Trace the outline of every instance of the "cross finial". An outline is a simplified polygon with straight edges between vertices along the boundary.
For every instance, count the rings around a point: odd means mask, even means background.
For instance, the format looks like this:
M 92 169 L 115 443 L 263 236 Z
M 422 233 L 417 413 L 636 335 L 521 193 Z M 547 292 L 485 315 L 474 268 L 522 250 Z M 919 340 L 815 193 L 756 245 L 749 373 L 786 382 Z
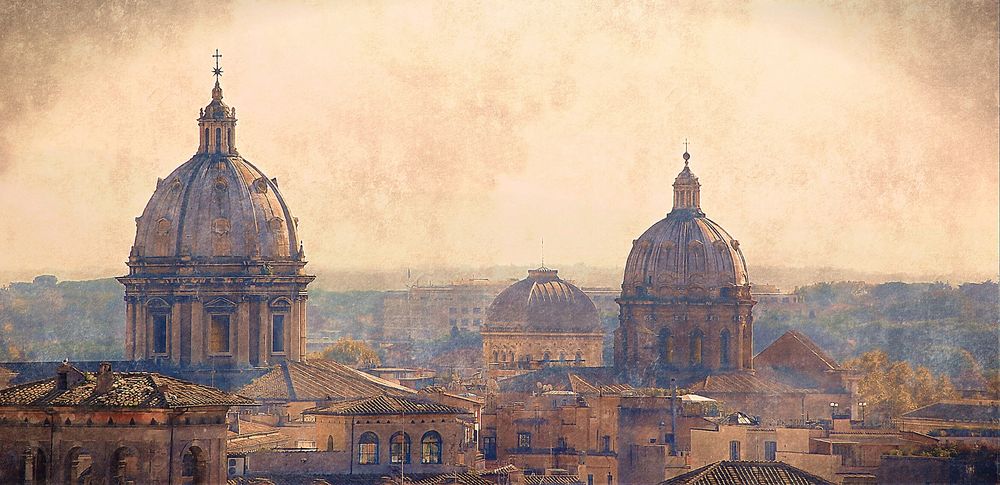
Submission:
M 217 48 L 213 56 L 215 59 L 215 68 L 213 69 L 213 73 L 217 79 L 222 75 L 223 71 L 219 65 L 219 61 L 222 56 Z
M 690 155 L 688 152 L 688 147 L 689 143 L 686 137 L 684 142 L 685 148 L 685 152 L 683 153 L 683 157 L 685 165 L 687 168 L 690 157 Z

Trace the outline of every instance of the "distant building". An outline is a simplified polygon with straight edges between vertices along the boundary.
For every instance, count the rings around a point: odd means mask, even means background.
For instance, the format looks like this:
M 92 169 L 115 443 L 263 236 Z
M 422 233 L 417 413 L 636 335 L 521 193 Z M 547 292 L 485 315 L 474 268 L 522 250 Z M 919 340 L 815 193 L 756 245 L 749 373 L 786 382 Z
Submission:
M 1000 446 L 1000 400 L 949 400 L 931 404 L 903 414 L 894 421 L 899 430 L 925 434 L 945 442 L 974 444 L 979 443 Z
M 154 373 L 138 372 L 113 372 L 109 363 L 96 373 L 82 372 L 64 362 L 53 377 L 0 390 L 0 483 L 165 483 L 214 484 L 226 481 L 226 416 L 230 407 L 252 405 L 253 401 L 244 397 Z
M 494 281 L 486 279 L 467 279 L 444 285 L 413 285 L 406 289 L 386 292 L 380 316 L 383 340 L 393 342 L 408 342 L 414 340 L 432 340 L 450 335 L 452 329 L 479 333 L 486 320 L 486 310 L 498 294 L 510 285 L 512 281 Z M 621 292 L 613 288 L 589 287 L 582 290 L 593 300 L 599 311 L 608 314 L 617 314 L 617 304 L 615 300 Z
M 798 294 L 782 292 L 778 287 L 773 285 L 759 284 L 751 284 L 751 292 L 752 298 L 760 304 L 775 306 L 791 306 L 800 303 L 800 298 Z
M 542 267 L 528 272 L 528 277 L 513 284 L 497 295 L 488 308 L 486 325 L 481 332 L 483 340 L 483 359 L 492 375 L 508 375 L 552 365 L 575 366 L 598 366 L 602 364 L 604 334 L 596 307 L 589 297 L 574 285 L 559 278 L 556 270 Z
M 304 271 L 306 262 L 296 223 L 274 179 L 268 177 L 236 151 L 236 111 L 224 103 L 222 88 L 217 80 L 212 92 L 212 100 L 201 112 L 198 122 L 199 146 L 195 155 L 158 183 L 141 216 L 136 219 L 136 238 L 128 259 L 129 274 L 118 279 L 125 287 L 126 313 L 125 358 L 185 369 L 242 369 L 264 367 L 286 360 L 296 362 L 304 358 L 307 332 L 306 287 L 315 278 Z

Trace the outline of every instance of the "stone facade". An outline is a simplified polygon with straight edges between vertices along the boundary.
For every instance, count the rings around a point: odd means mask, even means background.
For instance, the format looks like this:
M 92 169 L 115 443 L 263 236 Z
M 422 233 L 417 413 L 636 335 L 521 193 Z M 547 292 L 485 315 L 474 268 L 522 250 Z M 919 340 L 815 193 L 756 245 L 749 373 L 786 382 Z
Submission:
M 751 370 L 753 355 L 753 304 L 745 262 L 738 242 L 723 229 L 705 216 L 700 207 L 700 184 L 688 166 L 689 155 L 684 153 L 685 167 L 674 182 L 674 208 L 667 216 L 634 241 L 625 267 L 620 304 L 620 324 L 615 334 L 615 366 L 626 380 L 635 384 L 669 386 L 669 377 L 682 373 L 689 375 Z
M 137 218 L 136 238 L 128 261 L 129 275 L 118 278 L 125 287 L 126 313 L 126 359 L 148 361 L 184 368 L 243 368 L 268 365 L 281 360 L 301 361 L 305 353 L 307 326 L 307 285 L 315 278 L 304 273 L 304 252 L 297 236 L 297 223 L 281 196 L 275 179 L 270 179 L 238 153 L 235 147 L 235 110 L 222 103 L 222 88 L 216 81 L 211 103 L 203 109 L 199 121 L 200 145 L 195 156 L 159 182 L 142 215 Z

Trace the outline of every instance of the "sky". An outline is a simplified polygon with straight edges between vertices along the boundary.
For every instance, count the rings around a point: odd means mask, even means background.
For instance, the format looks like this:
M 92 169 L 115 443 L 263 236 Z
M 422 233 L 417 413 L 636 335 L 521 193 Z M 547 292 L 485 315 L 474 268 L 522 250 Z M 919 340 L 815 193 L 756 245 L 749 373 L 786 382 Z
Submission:
M 1000 264 L 1000 187 L 997 3 L 988 1 L 786 2 L 430 2 L 81 2 L 12 1 L 0 5 L 0 281 L 51 272 L 65 279 L 123 275 L 136 223 L 157 182 L 197 151 L 197 111 L 210 101 L 214 49 L 221 50 L 225 101 L 238 109 L 239 152 L 279 183 L 298 224 L 312 270 L 530 264 L 540 260 L 542 237 L 546 262 L 623 267 L 633 239 L 671 210 L 672 180 L 681 169 L 685 138 L 690 141 L 691 167 L 702 183 L 702 209 L 740 242 L 753 276 L 754 265 L 843 268 L 869 272 L 934 275 L 959 281 L 995 278 Z

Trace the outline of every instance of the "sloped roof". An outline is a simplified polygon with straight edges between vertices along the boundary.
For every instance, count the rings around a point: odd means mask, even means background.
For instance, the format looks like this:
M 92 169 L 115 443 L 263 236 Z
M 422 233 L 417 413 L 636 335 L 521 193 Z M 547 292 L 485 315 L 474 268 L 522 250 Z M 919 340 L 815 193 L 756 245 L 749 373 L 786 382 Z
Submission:
M 386 393 L 402 395 L 415 394 L 414 390 L 329 360 L 316 359 L 305 362 L 283 362 L 272 367 L 270 371 L 240 389 L 238 393 L 263 401 L 333 401 L 363 398 L 378 394 Z
M 112 372 L 114 382 L 108 392 L 96 393 L 98 377 L 95 373 L 86 372 L 83 379 L 70 385 L 67 390 L 57 390 L 56 377 L 13 386 L 0 391 L 0 407 L 46 407 L 73 406 L 107 408 L 127 408 L 156 409 L 193 407 L 254 405 L 254 400 L 240 395 L 227 393 L 221 390 L 154 373 L 140 372 Z
M 599 389 L 604 386 L 618 386 L 619 382 L 613 368 L 609 367 L 547 367 L 535 371 L 498 381 L 501 392 L 509 393 L 514 392 L 530 393 L 538 390 L 537 383 L 552 386 L 552 390 L 575 390 L 573 386 L 580 386 L 582 382 Z
M 345 416 L 396 415 L 405 414 L 409 415 L 424 414 L 471 414 L 468 410 L 434 402 L 429 400 L 405 397 L 389 396 L 384 394 L 368 398 L 336 403 L 331 405 L 318 407 L 306 411 L 307 414 L 334 415 Z
M 769 350 L 776 348 L 781 345 L 787 343 L 801 347 L 810 355 L 814 357 L 828 370 L 836 370 L 840 369 L 839 364 L 827 353 L 807 336 L 796 330 L 789 330 L 758 354 L 755 358 L 755 364 L 758 358 L 763 356 L 765 361 L 770 358 Z
M 478 475 L 470 473 L 447 473 L 428 477 L 414 481 L 407 481 L 406 483 L 412 485 L 442 485 L 449 484 L 472 485 L 493 485 L 495 483 Z
M 660 483 L 660 485 L 742 485 L 746 484 L 761 485 L 832 485 L 834 483 L 782 462 L 724 461 L 719 461 L 691 471 Z
M 975 422 L 1000 424 L 1000 401 L 940 401 L 903 414 L 901 417 L 905 419 L 932 419 L 957 422 Z
M 816 392 L 815 390 L 799 389 L 771 379 L 747 372 L 734 372 L 730 373 L 712 374 L 688 386 L 691 391 L 699 393 L 738 393 L 761 394 L 774 394 L 800 392 Z
M 583 483 L 578 475 L 562 474 L 556 474 L 552 475 L 524 475 L 525 485 L 577 485 Z

